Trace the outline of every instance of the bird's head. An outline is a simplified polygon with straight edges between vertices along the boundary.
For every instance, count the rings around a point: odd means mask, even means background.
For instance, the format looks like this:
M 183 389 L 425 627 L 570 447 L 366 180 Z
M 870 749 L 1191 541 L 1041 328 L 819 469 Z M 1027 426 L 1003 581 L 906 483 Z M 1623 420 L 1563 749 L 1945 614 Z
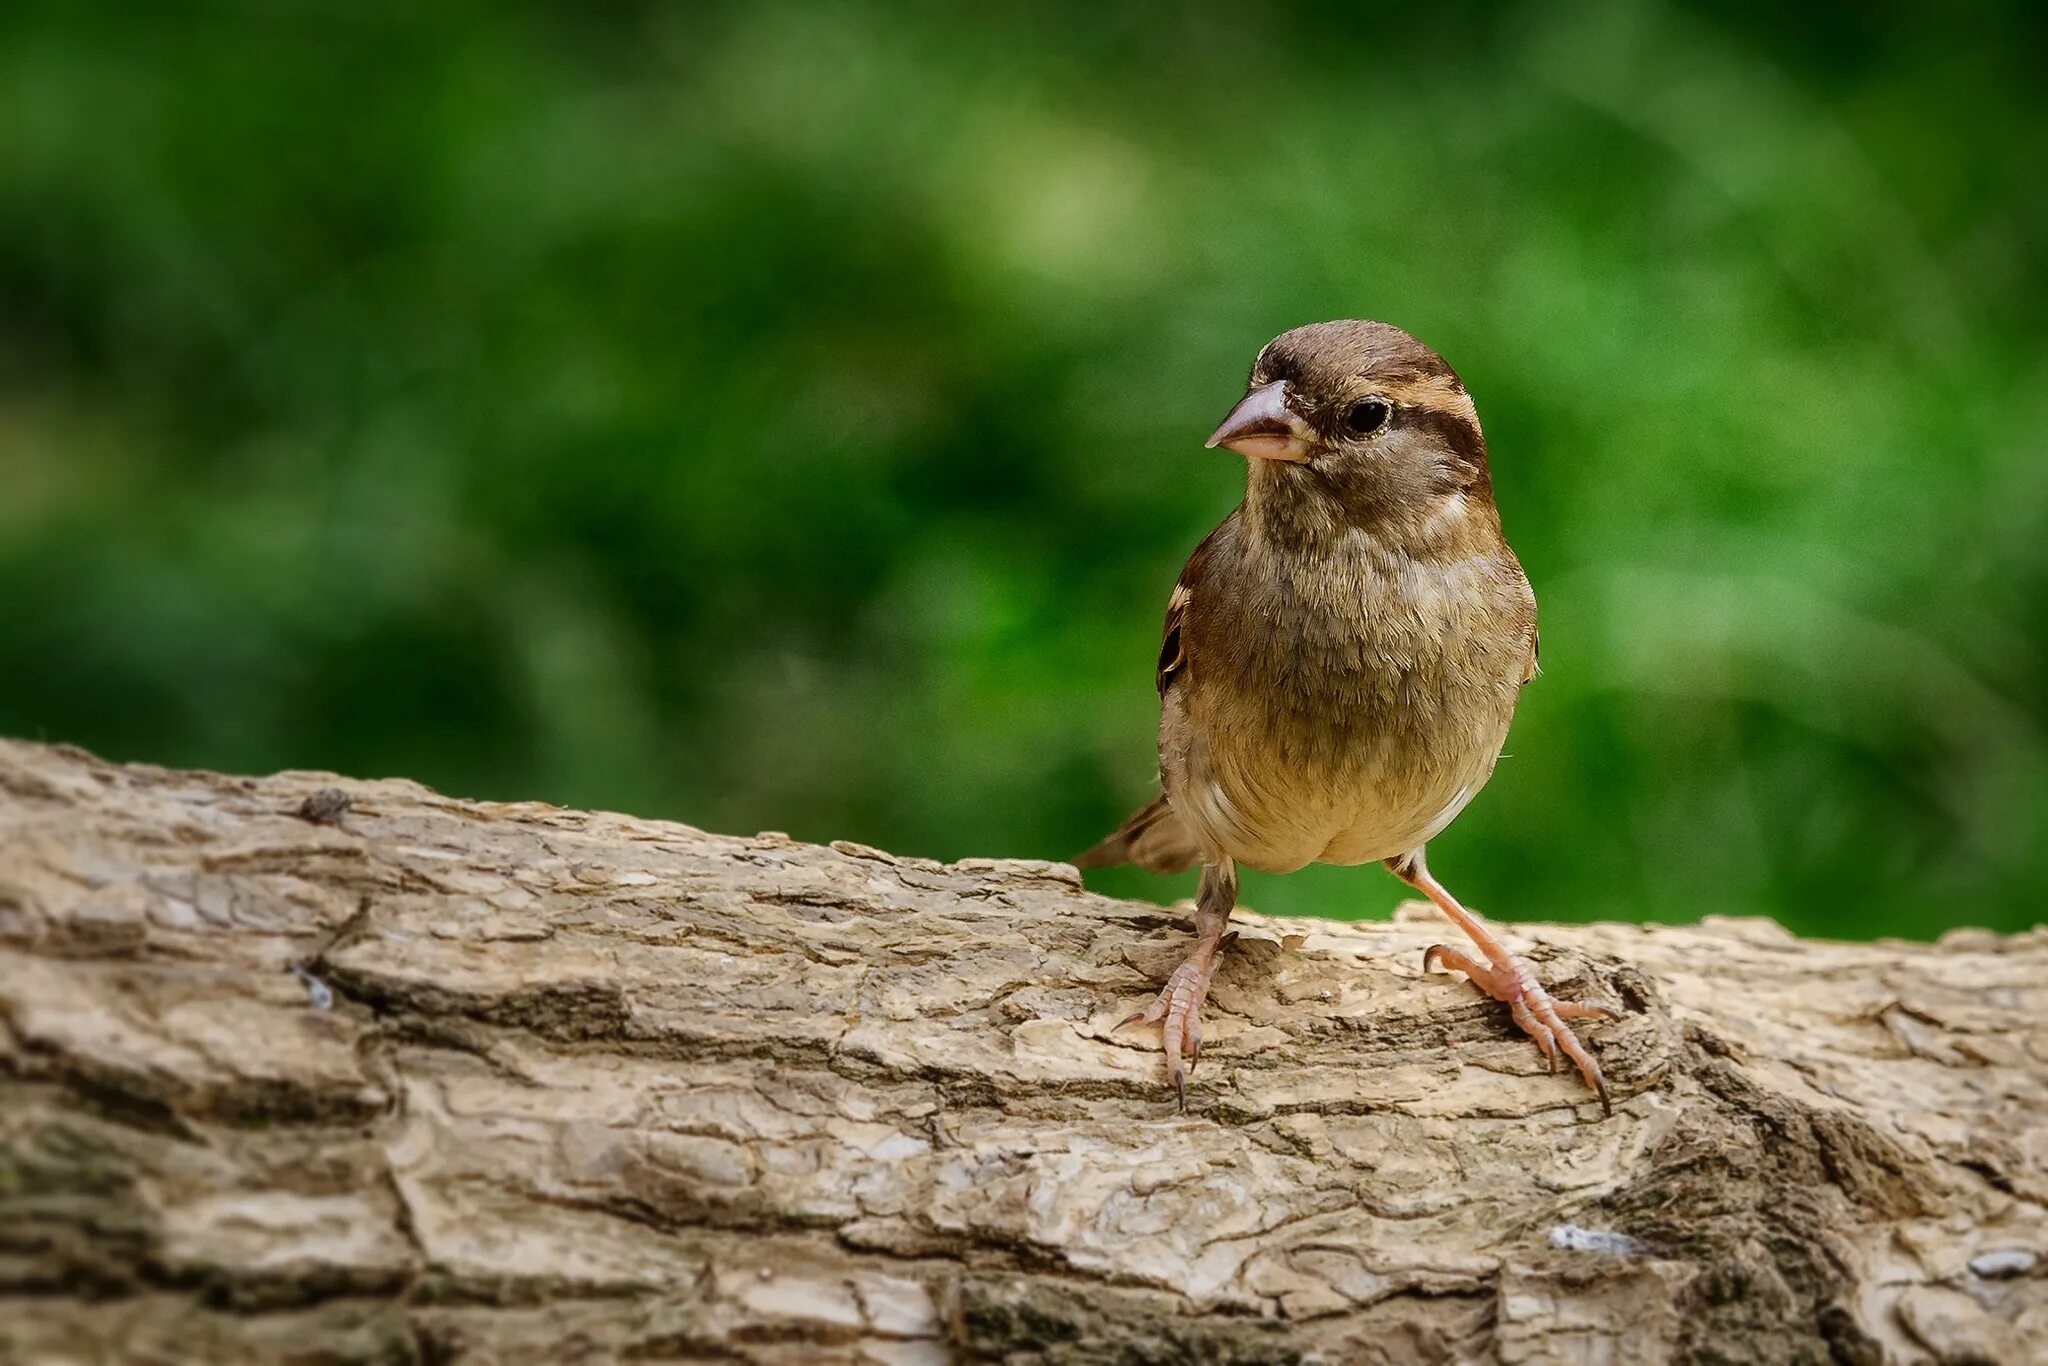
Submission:
M 1252 494 L 1319 503 L 1338 521 L 1354 525 L 1429 517 L 1449 500 L 1491 493 L 1485 446 L 1472 401 L 1455 372 L 1430 348 L 1397 327 L 1373 321 L 1337 321 L 1303 326 L 1281 334 L 1263 348 L 1253 366 L 1245 395 L 1206 442 L 1250 458 Z

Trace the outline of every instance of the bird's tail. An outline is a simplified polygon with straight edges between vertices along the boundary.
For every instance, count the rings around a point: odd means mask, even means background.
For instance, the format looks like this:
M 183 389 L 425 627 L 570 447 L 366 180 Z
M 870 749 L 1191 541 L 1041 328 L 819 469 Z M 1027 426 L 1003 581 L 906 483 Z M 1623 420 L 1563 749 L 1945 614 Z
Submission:
M 1194 839 L 1172 809 L 1163 792 L 1133 814 L 1103 840 L 1071 860 L 1077 868 L 1101 867 L 1133 862 L 1151 872 L 1165 874 L 1178 873 L 1192 866 L 1199 858 Z

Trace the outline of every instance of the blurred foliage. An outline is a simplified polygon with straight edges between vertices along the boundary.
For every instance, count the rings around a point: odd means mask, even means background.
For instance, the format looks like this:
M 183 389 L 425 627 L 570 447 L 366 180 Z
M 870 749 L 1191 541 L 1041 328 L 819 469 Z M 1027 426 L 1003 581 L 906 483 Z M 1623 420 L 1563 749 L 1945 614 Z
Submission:
M 1957 4 L 1932 23 L 1908 6 L 1437 5 L 1361 21 L 1345 8 L 946 5 L 71 5 L 15 0 L 0 31 L 0 730 L 168 764 L 405 774 L 465 794 L 623 808 L 739 833 L 767 827 L 939 856 L 1069 854 L 1143 800 L 1154 778 L 1152 665 L 1163 602 L 1184 554 L 1240 497 L 1239 462 L 1199 448 L 1271 333 L 1326 316 L 1376 316 L 1411 328 L 1461 368 L 1487 422 L 1505 520 L 1542 598 L 1545 662 L 1490 790 L 1431 850 L 1440 873 L 1504 917 L 1672 919 L 1764 911 L 1802 930 L 1854 937 L 2036 922 L 2048 873 L 2048 200 L 2040 6 Z M 1374 870 L 1250 879 L 1247 903 L 1272 911 L 1379 915 L 1400 893 Z M 1189 885 L 1118 872 L 1101 886 L 1164 899 Z

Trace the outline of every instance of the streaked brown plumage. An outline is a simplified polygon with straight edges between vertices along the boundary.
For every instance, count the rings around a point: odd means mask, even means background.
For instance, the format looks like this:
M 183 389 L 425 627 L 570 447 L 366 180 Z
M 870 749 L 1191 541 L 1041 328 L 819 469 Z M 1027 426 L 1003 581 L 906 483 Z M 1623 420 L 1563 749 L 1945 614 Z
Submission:
M 1443 945 L 1429 953 L 1502 1001 L 1553 1061 L 1563 1051 L 1606 1102 L 1605 1083 L 1564 1020 L 1612 1013 L 1551 1000 L 1523 965 L 1429 875 L 1422 851 L 1487 781 L 1504 742 L 1520 689 L 1536 672 L 1535 596 L 1501 529 L 1476 412 L 1459 378 L 1432 350 L 1394 326 L 1352 320 L 1301 327 L 1276 338 L 1259 354 L 1243 399 L 1208 442 L 1250 456 L 1246 500 L 1195 549 L 1169 600 L 1158 668 L 1162 793 L 1075 862 L 1087 867 L 1130 861 L 1163 873 L 1202 863 L 1195 949 L 1140 1020 L 1164 1020 L 1169 1072 L 1178 1089 L 1200 1049 L 1199 1015 L 1236 895 L 1236 865 L 1283 873 L 1312 863 L 1383 863 L 1429 897 L 1479 944 L 1484 962 Z

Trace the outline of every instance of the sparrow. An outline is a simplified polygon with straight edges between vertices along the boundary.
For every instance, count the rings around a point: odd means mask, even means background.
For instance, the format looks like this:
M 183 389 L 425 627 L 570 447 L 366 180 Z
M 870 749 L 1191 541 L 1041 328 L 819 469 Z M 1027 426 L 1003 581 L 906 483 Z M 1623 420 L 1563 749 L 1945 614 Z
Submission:
M 1522 689 L 1537 672 L 1538 642 L 1534 591 L 1502 531 L 1476 407 L 1456 372 L 1424 343 L 1388 323 L 1350 320 L 1305 325 L 1277 336 L 1256 357 L 1244 395 L 1205 444 L 1247 457 L 1245 500 L 1194 549 L 1169 597 L 1156 672 L 1161 792 L 1073 862 L 1084 869 L 1130 862 L 1163 874 L 1200 864 L 1193 948 L 1151 1004 L 1122 1023 L 1161 1023 L 1168 1076 L 1185 1107 L 1187 1071 L 1200 1057 L 1202 1012 L 1238 892 L 1238 867 L 1283 874 L 1315 862 L 1350 866 L 1377 861 L 1429 900 L 1469 938 L 1478 956 L 1448 944 L 1427 949 L 1423 969 L 1451 968 L 1507 1007 L 1553 1068 L 1566 1056 L 1611 1113 L 1602 1072 L 1567 1022 L 1616 1017 L 1607 1007 L 1553 999 L 1522 960 L 1430 873 L 1424 847 L 1452 823 L 1491 776 Z

